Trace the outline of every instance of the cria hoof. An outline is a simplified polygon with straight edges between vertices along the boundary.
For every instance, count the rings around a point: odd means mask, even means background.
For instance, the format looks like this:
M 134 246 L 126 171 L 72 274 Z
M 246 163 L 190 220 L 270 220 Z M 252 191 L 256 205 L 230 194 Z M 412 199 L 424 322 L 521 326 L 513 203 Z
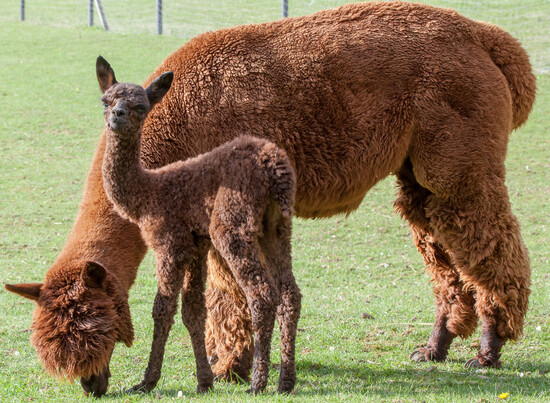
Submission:
M 213 389 L 213 385 L 198 385 L 197 388 L 197 393 L 202 394 L 202 393 L 206 393 Z
M 476 357 L 467 361 L 464 366 L 465 369 L 479 369 L 483 368 L 483 366 Z
M 130 388 L 125 390 L 124 392 L 125 394 L 142 393 L 148 393 L 155 387 L 153 386 L 149 386 L 145 383 L 143 382 Z

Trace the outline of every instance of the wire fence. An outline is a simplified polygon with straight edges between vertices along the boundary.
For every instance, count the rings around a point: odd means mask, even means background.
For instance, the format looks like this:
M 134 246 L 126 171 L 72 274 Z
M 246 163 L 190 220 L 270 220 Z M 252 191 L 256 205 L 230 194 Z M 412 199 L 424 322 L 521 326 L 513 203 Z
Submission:
M 129 34 L 164 34 L 188 39 L 202 32 L 235 25 L 269 21 L 289 16 L 298 16 L 312 13 L 321 9 L 332 8 L 350 2 L 345 0 L 227 0 L 220 2 L 201 0 L 30 0 L 4 0 L 0 12 L 0 23 L 20 21 L 23 17 L 25 23 L 77 28 L 93 25 L 101 29 L 105 25 L 111 32 Z M 550 0 L 425 0 L 424 3 L 451 8 L 473 19 L 491 22 L 504 28 L 521 41 L 529 53 L 536 71 L 540 73 L 550 73 Z

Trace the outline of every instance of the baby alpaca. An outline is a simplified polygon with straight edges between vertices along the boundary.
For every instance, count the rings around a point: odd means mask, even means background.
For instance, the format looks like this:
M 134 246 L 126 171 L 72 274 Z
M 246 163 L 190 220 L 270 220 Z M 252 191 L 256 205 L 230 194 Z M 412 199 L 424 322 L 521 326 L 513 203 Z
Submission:
M 117 83 L 113 70 L 103 58 L 98 57 L 96 68 L 105 108 L 107 143 L 102 169 L 105 191 L 120 215 L 137 224 L 146 242 L 155 252 L 158 289 L 153 308 L 154 332 L 151 353 L 143 381 L 131 389 L 151 391 L 160 378 L 165 345 L 176 311 L 178 293 L 182 292 L 182 319 L 190 334 L 197 367 L 198 391 L 203 392 L 212 387 L 213 375 L 207 359 L 204 336 L 206 315 L 204 292 L 207 254 L 210 248 L 227 262 L 232 274 L 244 293 L 252 316 L 255 347 L 251 393 L 265 390 L 269 369 L 270 345 L 276 313 L 281 326 L 281 369 L 279 383 L 279 392 L 290 392 L 296 383 L 295 356 L 295 339 L 301 304 L 301 295 L 291 270 L 291 220 L 295 189 L 294 171 L 285 152 L 269 141 L 246 136 L 240 137 L 196 158 L 177 162 L 156 170 L 147 170 L 140 166 L 139 155 L 142 127 L 148 113 L 169 90 L 173 77 L 172 71 L 161 75 L 146 89 L 134 84 Z

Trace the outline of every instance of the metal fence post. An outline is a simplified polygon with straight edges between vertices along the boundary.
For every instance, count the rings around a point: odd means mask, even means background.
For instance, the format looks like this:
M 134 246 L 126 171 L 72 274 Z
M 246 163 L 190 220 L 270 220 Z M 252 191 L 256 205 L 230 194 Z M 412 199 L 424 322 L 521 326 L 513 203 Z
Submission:
M 100 20 L 105 31 L 108 31 L 109 29 L 107 21 L 102 7 L 101 0 L 94 0 L 96 7 L 97 8 Z
M 282 18 L 284 18 L 288 17 L 288 0 L 282 0 Z
M 156 1 L 157 15 L 157 33 L 158 35 L 162 35 L 163 28 L 162 25 L 162 0 L 158 0 Z
M 88 26 L 91 27 L 93 26 L 93 0 L 89 0 L 88 3 Z
M 20 2 L 20 21 L 25 21 L 25 2 L 26 1 L 22 0 Z

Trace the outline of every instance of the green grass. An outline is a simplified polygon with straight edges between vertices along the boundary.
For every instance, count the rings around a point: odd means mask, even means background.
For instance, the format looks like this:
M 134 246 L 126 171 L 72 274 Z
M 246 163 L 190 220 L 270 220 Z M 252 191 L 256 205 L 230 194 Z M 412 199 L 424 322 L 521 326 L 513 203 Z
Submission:
M 424 0 L 423 3 L 444 7 L 450 7 L 471 18 L 490 22 L 500 25 L 519 39 L 529 51 L 534 66 L 537 71 L 550 71 L 550 0 Z M 204 31 L 245 23 L 255 23 L 273 20 L 281 18 L 281 0 L 225 0 L 221 2 L 198 0 L 164 0 L 163 5 L 163 30 L 164 34 L 188 39 Z M 110 31 L 121 33 L 147 33 L 152 34 L 157 32 L 155 0 L 102 0 L 103 7 Z M 26 24 L 43 24 L 60 27 L 82 28 L 88 24 L 88 1 L 44 0 L 26 1 Z M 290 0 L 288 4 L 289 16 L 298 16 L 352 2 L 348 0 Z M 0 7 L 0 22 L 14 22 L 19 20 L 20 12 L 19 1 L 12 0 Z M 99 16 L 95 11 L 95 26 L 100 27 Z
M 194 361 L 187 333 L 178 317 L 168 342 L 162 378 L 152 395 L 123 396 L 121 390 L 138 382 L 145 368 L 152 336 L 151 308 L 156 289 L 152 255 L 146 256 L 130 298 L 137 340 L 132 348 L 117 346 L 111 364 L 112 377 L 107 401 L 150 401 L 159 397 L 176 400 L 180 390 L 186 399 L 206 401 L 428 401 L 494 402 L 500 393 L 509 393 L 508 401 L 550 401 L 549 359 L 550 337 L 549 291 L 550 265 L 548 258 L 550 195 L 550 141 L 547 134 L 550 123 L 550 76 L 540 76 L 537 104 L 527 125 L 512 135 L 507 163 L 509 189 L 514 211 L 522 224 L 523 237 L 530 250 L 533 274 L 532 296 L 523 340 L 506 345 L 503 357 L 504 369 L 477 372 L 465 371 L 461 365 L 475 354 L 479 333 L 468 340 L 455 342 L 447 362 L 440 364 L 412 364 L 407 354 L 428 340 L 434 313 L 433 298 L 420 256 L 412 245 L 406 224 L 393 214 L 394 180 L 389 177 L 370 192 L 358 211 L 349 216 L 315 221 L 295 220 L 293 243 L 294 269 L 304 296 L 297 345 L 298 381 L 295 394 L 289 397 L 274 395 L 278 374 L 273 368 L 267 394 L 253 398 L 246 397 L 244 385 L 217 384 L 213 393 L 202 397 L 195 394 Z M 0 193 L 0 279 L 2 283 L 39 282 L 61 248 L 75 217 L 85 177 L 103 122 L 95 71 L 95 59 L 100 53 L 110 61 L 121 80 L 141 82 L 165 56 L 184 41 L 175 38 L 104 33 L 97 29 L 57 28 L 5 22 L 0 24 Z M 79 385 L 59 382 L 44 373 L 28 340 L 33 304 L 0 289 L 0 401 L 85 401 Z M 272 362 L 279 362 L 279 342 L 274 338 Z M 362 319 L 363 312 L 372 315 L 374 319 Z

